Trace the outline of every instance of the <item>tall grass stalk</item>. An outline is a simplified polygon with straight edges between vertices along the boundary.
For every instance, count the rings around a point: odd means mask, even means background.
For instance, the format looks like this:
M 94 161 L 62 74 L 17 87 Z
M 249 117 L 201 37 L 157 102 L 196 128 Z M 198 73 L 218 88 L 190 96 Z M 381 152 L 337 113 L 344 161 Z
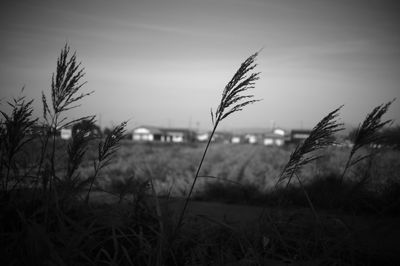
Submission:
M 349 168 L 372 155 L 371 153 L 363 156 L 358 156 L 357 158 L 353 158 L 356 153 L 362 148 L 372 145 L 382 137 L 377 133 L 384 127 L 392 123 L 392 120 L 388 120 L 382 121 L 383 116 L 388 110 L 390 106 L 395 100 L 394 98 L 393 100 L 375 107 L 366 117 L 363 122 L 357 129 L 353 138 L 353 146 L 350 152 L 344 169 L 342 173 L 340 178 L 340 182 L 343 183 L 344 178 Z
M 250 89 L 254 88 L 255 82 L 259 77 L 260 72 L 248 73 L 254 70 L 257 65 L 255 62 L 258 52 L 256 52 L 245 60 L 225 87 L 219 104 L 214 114 L 211 108 L 211 115 L 213 126 L 212 131 L 208 139 L 207 143 L 200 161 L 188 194 L 186 197 L 183 208 L 180 213 L 180 214 L 173 237 L 175 237 L 178 231 L 182 225 L 185 213 L 190 200 L 202 166 L 209 147 L 213 137 L 220 122 L 232 114 L 241 110 L 248 105 L 260 101 L 253 99 L 254 95 L 241 95 Z
M 89 120 L 86 120 L 87 126 L 73 132 L 72 140 L 70 142 L 67 147 L 67 165 L 65 174 L 62 180 L 58 180 L 58 185 L 63 188 L 63 195 L 62 200 L 69 199 L 76 196 L 80 194 L 85 186 L 87 186 L 89 179 L 82 179 L 78 170 L 83 161 L 85 155 L 88 150 L 90 142 L 94 140 L 95 137 L 92 131 L 92 126 L 95 122 L 95 117 L 93 117 Z
M 14 160 L 15 156 L 20 152 L 24 145 L 31 141 L 33 138 L 32 134 L 33 128 L 37 121 L 37 120 L 32 117 L 33 110 L 32 106 L 33 100 L 26 102 L 25 97 L 21 96 L 14 99 L 7 104 L 12 108 L 11 115 L 7 115 L 4 111 L 0 111 L 1 115 L 3 116 L 0 127 L 1 129 L 1 137 L 0 141 L 1 153 L 0 164 L 2 188 L 5 193 L 9 193 L 9 185 L 11 170 L 13 169 L 17 170 L 18 166 Z M 12 190 L 21 181 L 19 177 L 16 177 L 15 183 L 12 187 Z M 6 168 L 6 172 L 4 177 L 2 172 L 4 165 Z M 22 94 L 24 88 L 21 91 Z
M 65 112 L 74 108 L 80 106 L 79 101 L 83 98 L 93 93 L 93 91 L 88 93 L 82 93 L 81 88 L 87 82 L 81 82 L 81 81 L 85 74 L 81 64 L 77 62 L 76 53 L 70 56 L 70 47 L 66 44 L 62 50 L 57 60 L 56 73 L 52 75 L 51 88 L 51 107 L 47 104 L 47 99 L 44 93 L 42 91 L 43 115 L 45 122 L 46 133 L 44 141 L 42 143 L 42 151 L 38 169 L 38 176 L 40 175 L 46 154 L 48 144 L 51 137 L 52 141 L 50 155 L 49 154 L 51 174 L 49 182 L 51 189 L 53 180 L 56 176 L 55 164 L 56 142 L 56 133 L 60 128 L 65 127 L 86 119 L 91 119 L 91 115 L 68 121 L 68 117 L 63 116 Z
M 94 183 L 101 169 L 108 165 L 116 151 L 118 150 L 120 141 L 123 137 L 126 131 L 127 122 L 125 121 L 120 124 L 113 129 L 106 137 L 104 141 L 100 142 L 98 146 L 98 159 L 93 162 L 94 166 L 94 173 L 90 180 L 89 188 L 87 192 L 85 201 L 89 204 L 90 193 L 92 189 Z
M 286 187 L 288 187 L 294 175 L 295 176 L 304 194 L 317 222 L 321 224 L 319 217 L 313 204 L 297 172 L 305 165 L 321 157 L 313 153 L 329 146 L 334 143 L 335 139 L 334 134 L 339 131 L 343 130 L 342 126 L 343 124 L 338 122 L 337 118 L 340 110 L 343 106 L 340 107 L 331 112 L 320 121 L 312 130 L 309 135 L 302 144 L 297 145 L 294 151 L 291 155 L 288 162 L 282 171 L 275 187 L 282 181 L 287 180 Z

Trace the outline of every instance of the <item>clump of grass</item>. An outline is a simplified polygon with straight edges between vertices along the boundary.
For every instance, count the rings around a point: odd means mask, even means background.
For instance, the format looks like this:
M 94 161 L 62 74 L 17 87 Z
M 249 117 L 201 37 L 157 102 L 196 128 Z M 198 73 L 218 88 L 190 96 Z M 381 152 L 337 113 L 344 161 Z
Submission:
M 72 139 L 67 148 L 68 160 L 68 164 L 67 168 L 66 179 L 72 179 L 75 172 L 83 160 L 83 157 L 87 151 L 89 142 L 92 138 L 90 130 L 90 127 L 85 127 L 75 133 Z M 94 122 L 94 117 L 88 121 L 87 119 L 88 123 L 93 124 Z
M 82 179 L 78 170 L 83 161 L 84 157 L 88 150 L 90 142 L 95 138 L 91 134 L 91 127 L 83 127 L 78 131 L 74 134 L 72 139 L 69 143 L 67 147 L 67 167 L 65 175 L 63 179 L 58 180 L 58 185 L 61 189 L 62 187 L 63 197 L 60 198 L 69 199 L 75 196 L 81 192 L 83 188 L 87 185 L 88 181 L 87 179 L 82 180 Z M 89 124 L 95 124 L 94 116 L 89 120 L 85 120 Z
M 242 95 L 246 92 L 254 87 L 255 83 L 259 78 L 259 72 L 249 73 L 254 70 L 257 65 L 255 62 L 258 53 L 254 53 L 243 62 L 232 78 L 225 87 L 223 91 L 220 103 L 214 115 L 211 108 L 211 116 L 213 125 L 213 129 L 210 135 L 206 146 L 196 172 L 188 194 L 185 200 L 185 202 L 177 223 L 176 230 L 179 230 L 182 224 L 185 213 L 199 175 L 206 154 L 219 123 L 233 113 L 241 111 L 245 106 L 259 101 L 253 99 L 254 95 Z
M 38 176 L 40 175 L 45 158 L 49 158 L 49 162 L 51 174 L 49 177 L 49 183 L 52 184 L 56 178 L 55 160 L 56 154 L 56 134 L 58 130 L 83 120 L 92 119 L 92 116 L 87 116 L 72 120 L 68 120 L 68 117 L 65 115 L 66 111 L 70 110 L 79 106 L 79 101 L 94 92 L 84 93 L 81 92 L 81 88 L 87 82 L 81 82 L 85 74 L 81 64 L 77 62 L 76 53 L 70 56 L 70 47 L 66 44 L 62 50 L 57 60 L 56 73 L 53 72 L 50 90 L 51 92 L 51 106 L 48 104 L 46 96 L 43 91 L 42 94 L 44 126 L 47 132 L 42 140 L 42 148 L 41 155 L 38 166 Z M 46 154 L 48 145 L 50 140 L 53 140 L 49 156 Z
M 119 249 L 111 259 L 116 262 L 124 263 L 130 259 L 119 238 L 128 239 L 129 227 L 116 228 L 110 225 L 98 224 L 96 220 L 105 218 L 79 199 L 83 189 L 89 185 L 87 193 L 87 202 L 94 182 L 100 171 L 108 164 L 119 148 L 119 143 L 125 132 L 126 121 L 113 129 L 99 145 L 97 158 L 94 163 L 94 174 L 88 178 L 81 176 L 80 167 L 92 141 L 97 138 L 91 134 L 91 125 L 95 123 L 94 115 L 70 120 L 66 112 L 79 106 L 79 101 L 92 93 L 82 93 L 81 88 L 87 82 L 81 82 L 85 71 L 77 61 L 75 53 L 70 57 L 69 53 L 70 49 L 66 44 L 57 60 L 57 71 L 52 77 L 51 88 L 51 103 L 47 102 L 46 96 L 42 92 L 43 114 L 44 121 L 39 125 L 44 131 L 35 132 L 38 119 L 32 118 L 32 101 L 26 101 L 24 97 L 20 97 L 9 103 L 11 107 L 11 115 L 1 110 L 0 143 L 1 150 L 0 173 L 1 186 L 0 196 L 1 251 L 0 264 L 14 265 L 47 264 L 99 264 L 109 252 L 109 243 L 114 242 Z M 78 128 L 67 145 L 59 140 L 57 133 L 60 128 L 84 121 L 90 126 Z M 23 150 L 29 143 L 32 147 L 31 153 L 37 152 L 32 148 L 40 144 L 40 153 L 35 155 L 35 161 L 28 163 L 29 169 L 21 163 L 29 149 Z M 130 217 L 122 213 L 116 218 L 125 219 L 123 223 L 137 223 Z M 151 223 L 151 212 L 147 211 L 142 218 Z M 66 147 L 66 163 L 59 159 L 59 153 L 64 152 Z M 33 183 L 22 182 L 25 177 L 29 177 Z M 22 169 L 29 172 L 23 175 L 19 173 Z M 109 232 L 115 232 L 110 239 Z M 125 251 L 122 255 L 117 253 Z

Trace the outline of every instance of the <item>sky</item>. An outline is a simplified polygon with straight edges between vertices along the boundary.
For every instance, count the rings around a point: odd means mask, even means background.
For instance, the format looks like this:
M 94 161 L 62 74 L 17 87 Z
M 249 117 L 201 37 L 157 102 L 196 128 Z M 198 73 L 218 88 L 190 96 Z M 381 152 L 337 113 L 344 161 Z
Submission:
M 252 92 L 260 101 L 225 119 L 221 125 L 222 129 L 265 127 L 276 126 L 286 128 L 311 128 L 328 113 L 344 103 L 339 119 L 349 125 L 358 125 L 375 106 L 397 98 L 385 118 L 400 121 L 400 6 L 396 1 L 342 0 L 209 0 L 81 1 L 6 1 L 0 1 L 0 97 L 2 105 L 12 97 L 18 96 L 22 86 L 26 97 L 34 99 L 35 115 L 40 116 L 42 112 L 41 93 L 49 95 L 51 79 L 59 53 L 66 42 L 75 51 L 86 72 L 83 92 L 96 91 L 82 101 L 82 105 L 68 114 L 72 118 L 84 115 L 97 115 L 99 124 L 103 127 L 116 125 L 125 120 L 129 120 L 128 128 L 147 125 L 209 129 L 211 125 L 210 108 L 216 109 L 223 89 L 241 64 L 247 57 L 261 49 L 257 61 L 260 78 Z

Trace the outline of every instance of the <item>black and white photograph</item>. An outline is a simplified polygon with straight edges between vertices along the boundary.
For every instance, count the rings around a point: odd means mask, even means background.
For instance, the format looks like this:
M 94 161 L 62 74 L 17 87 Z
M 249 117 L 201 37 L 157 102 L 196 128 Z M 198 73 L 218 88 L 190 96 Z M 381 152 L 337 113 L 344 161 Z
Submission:
M 0 6 L 0 265 L 134 265 L 163 266 L 198 265 L 345 266 L 400 265 L 400 2 L 390 0 L 72 0 L 3 0 Z

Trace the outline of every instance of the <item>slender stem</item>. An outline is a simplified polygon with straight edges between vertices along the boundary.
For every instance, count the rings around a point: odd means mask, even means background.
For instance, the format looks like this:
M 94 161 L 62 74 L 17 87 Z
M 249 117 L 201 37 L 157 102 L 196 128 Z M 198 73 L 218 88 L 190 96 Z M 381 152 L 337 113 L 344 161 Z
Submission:
M 0 142 L 0 176 L 2 183 L 2 187 L 4 191 L 5 186 L 5 182 L 4 177 L 2 173 L 3 173 L 3 159 L 2 161 L 3 155 L 3 150 L 1 144 L 2 146 L 1 139 Z
M 8 161 L 7 172 L 6 177 L 4 190 L 7 195 L 8 192 L 8 186 L 10 171 L 11 164 L 12 158 L 12 156 L 10 156 Z
M 350 153 L 344 169 L 341 176 L 340 180 L 340 184 L 342 184 L 344 180 L 344 177 L 347 171 L 350 167 L 350 164 L 352 160 L 352 158 L 355 152 L 356 151 L 352 149 Z
M 199 173 L 201 169 L 203 163 L 208 149 L 212 140 L 214 134 L 218 125 L 219 121 L 219 119 L 217 119 L 211 134 L 210 135 L 205 149 L 197 169 L 195 176 L 188 194 L 185 200 L 185 202 L 182 210 L 176 227 L 175 234 L 178 231 L 182 224 L 185 213 L 193 192 L 194 188 L 195 185 L 199 176 Z
M 307 200 L 311 210 L 312 211 L 317 223 L 319 224 L 321 230 L 324 230 L 324 225 L 321 220 L 310 198 L 308 193 L 305 188 L 300 178 L 297 173 L 294 173 L 300 185 Z M 321 244 L 325 253 L 327 249 L 327 248 L 323 241 L 321 241 Z M 318 237 L 317 240 L 320 240 L 321 238 L 322 237 Z
M 56 142 L 57 124 L 57 116 L 56 116 L 53 129 L 54 129 L 53 136 L 52 150 L 51 157 L 50 156 L 51 162 L 52 176 L 54 179 L 55 175 L 55 158 Z
M 36 176 L 39 177 L 43 164 L 46 153 L 47 147 L 49 140 L 50 136 L 48 132 L 46 132 L 45 139 L 46 140 L 41 139 L 42 143 L 41 152 L 38 169 Z
M 51 130 L 54 132 L 50 132 L 53 134 L 52 139 L 52 147 L 50 159 L 51 173 L 50 177 L 49 178 L 49 188 L 50 196 L 53 190 L 54 181 L 56 176 L 55 165 L 56 144 L 56 136 L 58 124 L 58 114 L 56 113 L 52 123 L 52 125 Z
M 298 173 L 293 174 L 295 175 L 301 187 L 309 205 L 316 219 L 316 221 L 322 225 L 319 217 L 314 206 L 314 205 L 311 200 L 301 180 L 297 174 Z
M 45 132 L 45 137 L 44 141 L 41 137 L 43 136 L 40 136 L 41 147 L 41 151 L 38 169 L 37 170 L 36 176 L 34 179 L 34 187 L 32 195 L 32 204 L 34 204 L 36 197 L 36 193 L 38 189 L 38 185 L 41 174 L 43 164 L 45 156 L 46 156 L 48 143 L 50 138 L 49 132 Z M 43 190 L 44 192 L 44 188 L 43 186 Z M 38 133 L 41 134 L 41 132 Z
M 88 190 L 87 193 L 85 200 L 86 204 L 88 204 L 89 203 L 90 193 L 92 189 L 93 183 L 94 185 L 95 178 L 96 178 L 101 167 L 101 161 L 99 161 L 96 167 L 96 163 L 94 161 L 94 173 Z
M 297 163 L 294 169 L 289 177 L 285 187 L 287 189 L 292 179 L 294 174 L 297 170 Z
M 342 184 L 344 180 L 344 177 L 349 167 L 350 163 L 350 157 L 349 160 L 347 160 L 345 167 L 340 178 L 340 184 Z

